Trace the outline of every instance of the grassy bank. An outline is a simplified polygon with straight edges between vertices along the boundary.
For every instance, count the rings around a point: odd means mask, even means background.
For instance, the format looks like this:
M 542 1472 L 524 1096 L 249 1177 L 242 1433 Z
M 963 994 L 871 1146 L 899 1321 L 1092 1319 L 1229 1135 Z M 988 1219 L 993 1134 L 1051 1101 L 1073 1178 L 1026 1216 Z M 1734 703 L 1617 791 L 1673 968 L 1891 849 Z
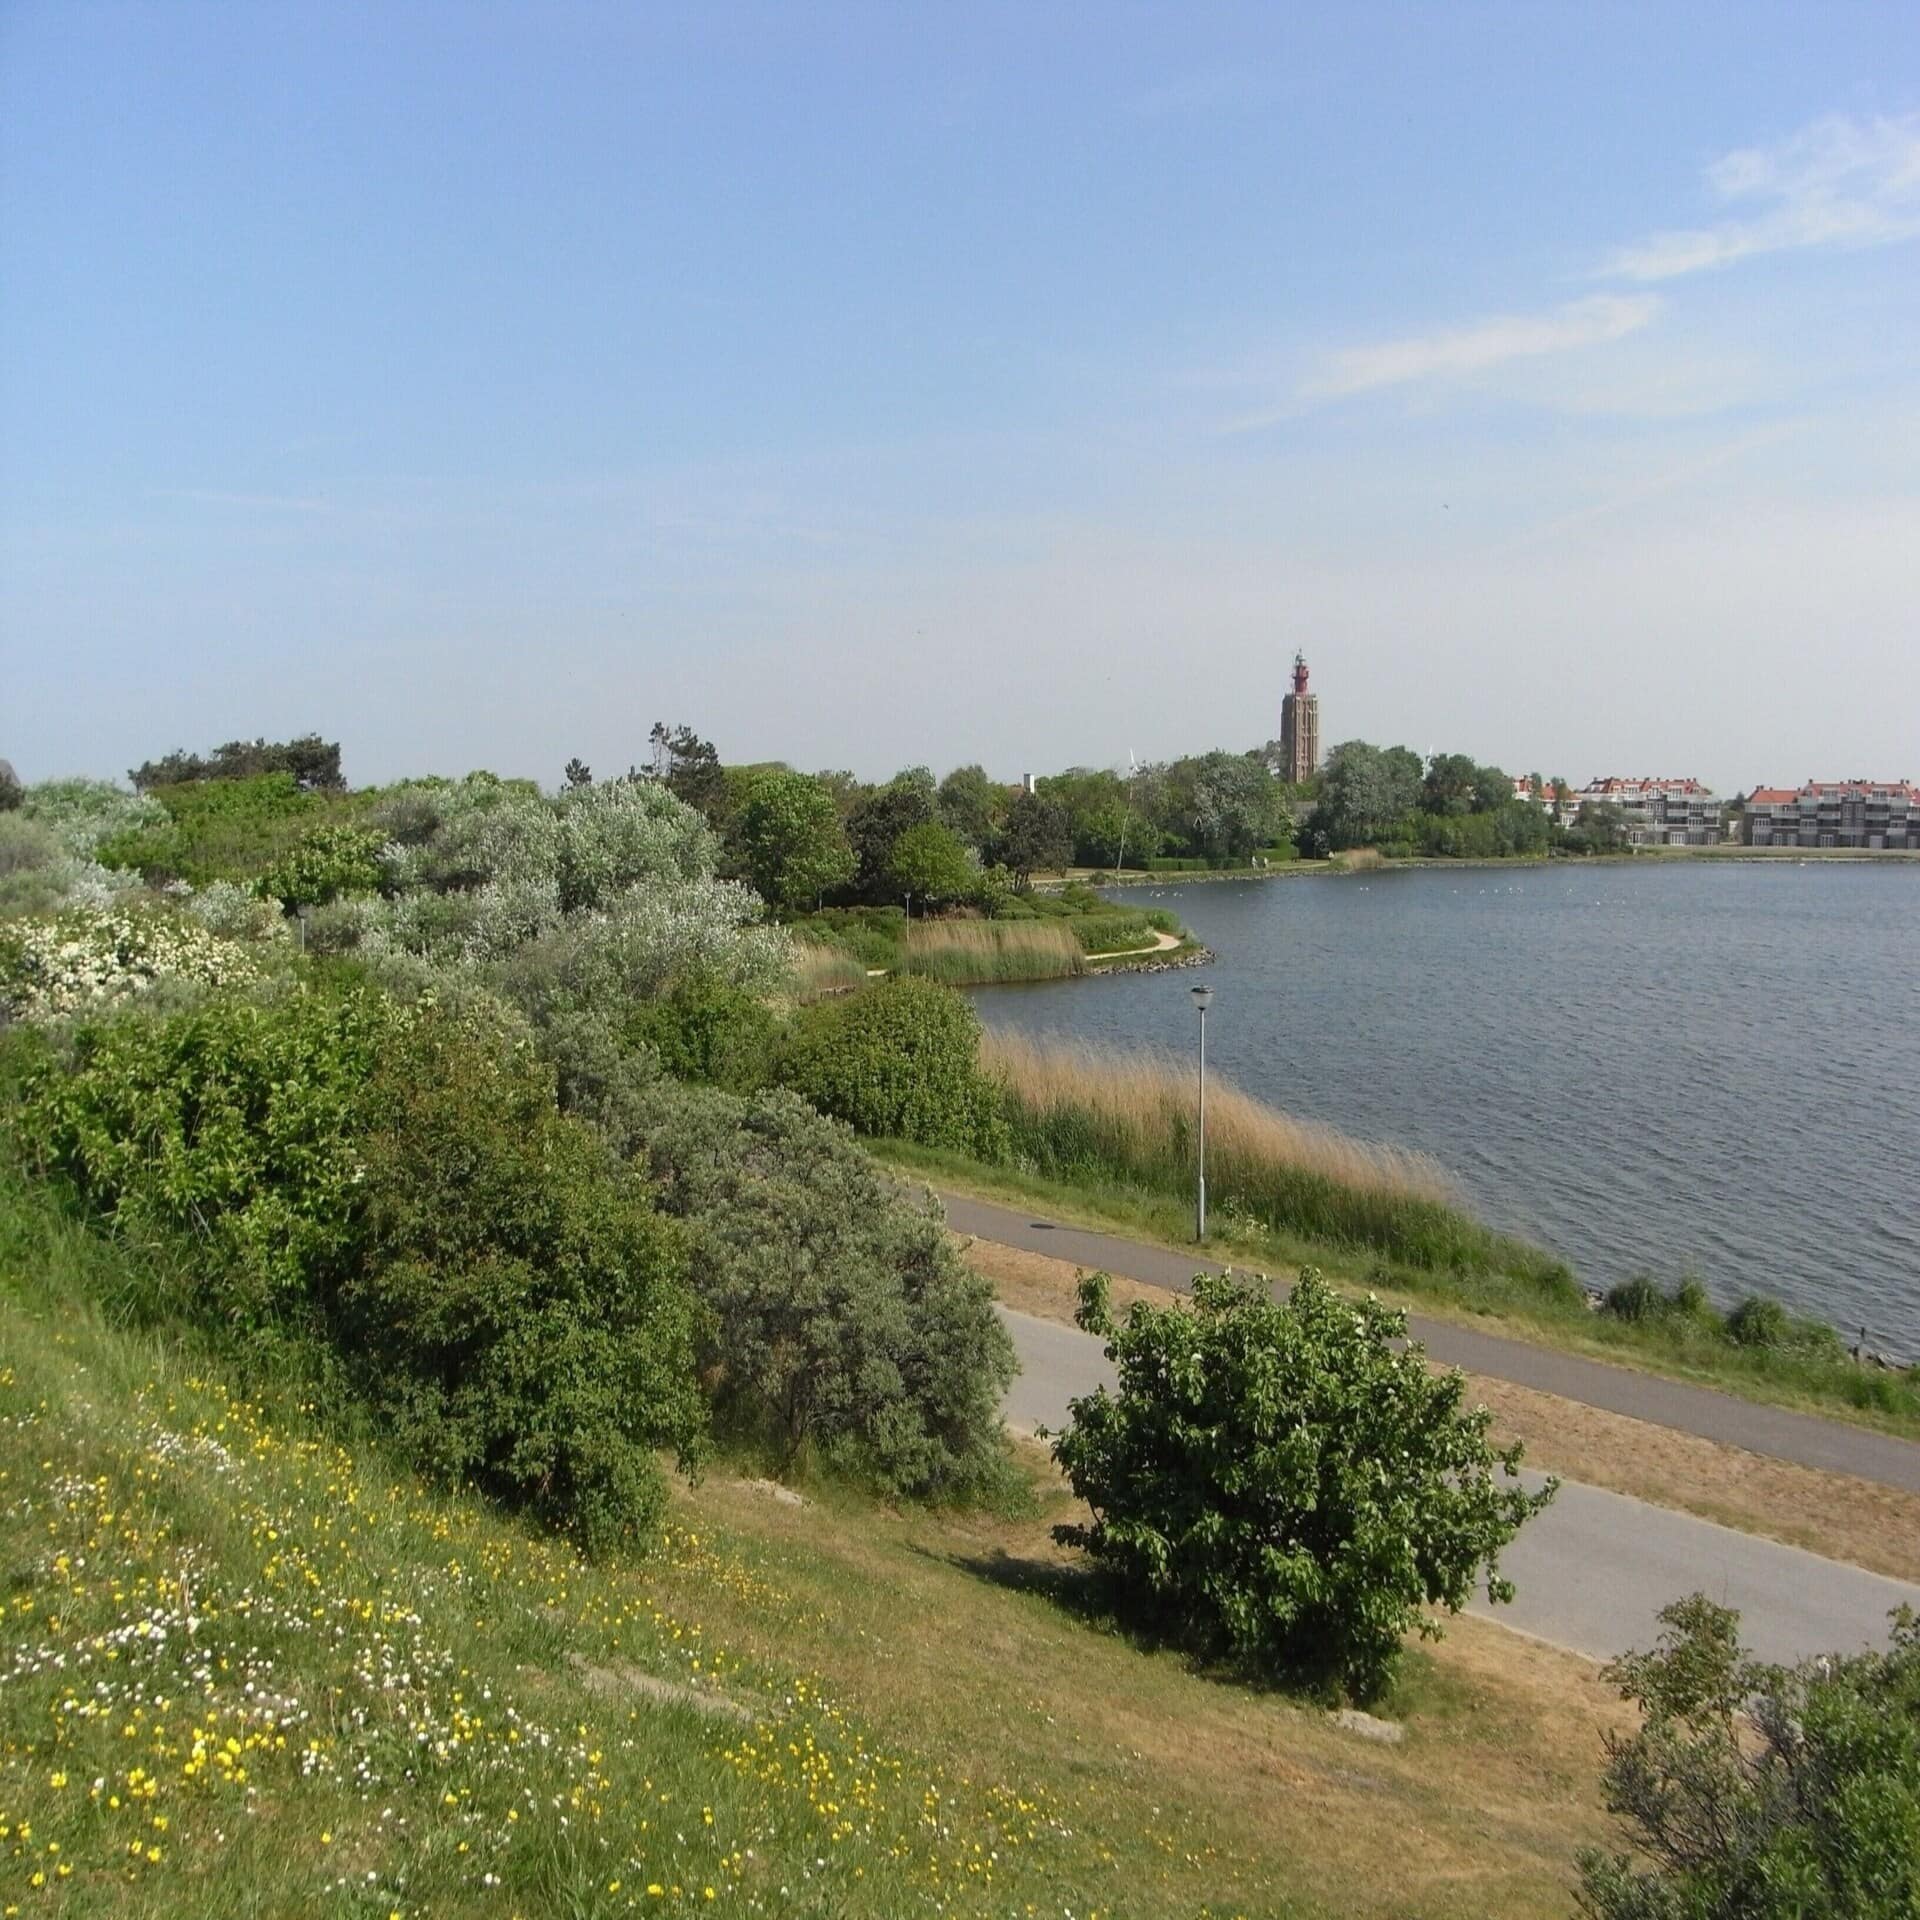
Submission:
M 680 1488 L 651 1558 L 594 1563 L 468 1498 L 435 1496 L 258 1384 L 250 1395 L 192 1351 L 104 1324 L 88 1297 L 129 1291 L 116 1253 L 15 1188 L 0 1191 L 0 1563 L 9 1593 L 0 1654 L 0 1857 L 4 1903 L 23 1914 L 422 1915 L 578 1916 L 683 1910 L 813 1916 L 935 1914 L 1496 1916 L 1519 1920 L 1565 1912 L 1574 1846 L 1605 1831 L 1595 1798 L 1600 1732 L 1618 1713 L 1585 1664 L 1467 1619 L 1411 1668 L 1389 1710 L 1406 1723 L 1401 1746 L 1373 1746 L 1314 1710 L 1216 1682 L 1099 1629 L 1071 1604 L 1074 1574 L 1047 1534 L 1067 1496 L 1046 1478 L 1026 1519 L 880 1510 L 840 1493 L 793 1505 L 722 1472 Z
M 1835 1417 L 1920 1442 L 1920 1399 L 1909 1376 L 1786 1351 L 1735 1346 L 1703 1335 L 1686 1321 L 1633 1322 L 1587 1309 L 1583 1296 L 1540 1287 L 1520 1275 L 1498 1269 L 1462 1270 L 1424 1266 L 1366 1252 L 1209 1208 L 1208 1258 L 1282 1276 L 1311 1263 L 1342 1286 L 1371 1291 L 1402 1305 L 1618 1364 L 1644 1369 L 1760 1402 Z M 1090 1171 L 1067 1180 L 1024 1165 L 999 1166 L 908 1143 L 887 1141 L 868 1144 L 896 1170 L 977 1197 L 1045 1210 L 1051 1217 L 1182 1251 L 1192 1248 L 1191 1170 L 1181 1192 Z

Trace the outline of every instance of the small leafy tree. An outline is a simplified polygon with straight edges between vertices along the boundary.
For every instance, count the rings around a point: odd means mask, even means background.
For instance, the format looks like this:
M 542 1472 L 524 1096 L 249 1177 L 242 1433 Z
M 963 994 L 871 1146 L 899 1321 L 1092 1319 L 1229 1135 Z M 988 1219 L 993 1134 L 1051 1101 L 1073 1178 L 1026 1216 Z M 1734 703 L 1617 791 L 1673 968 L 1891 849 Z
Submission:
M 1071 1426 L 1054 1440 L 1054 1454 L 1093 1513 L 1092 1524 L 1056 1528 L 1059 1540 L 1085 1549 L 1154 1627 L 1201 1650 L 1269 1672 L 1336 1681 L 1361 1698 L 1378 1693 L 1391 1678 L 1407 1631 L 1438 1636 L 1428 1606 L 1459 1610 L 1485 1576 L 1493 1600 L 1511 1599 L 1512 1586 L 1497 1576 L 1498 1554 L 1551 1496 L 1514 1486 L 1522 1449 L 1496 1450 L 1486 1438 L 1492 1415 L 1463 1406 L 1464 1375 L 1430 1372 L 1418 1344 L 1397 1351 L 1406 1317 L 1373 1301 L 1348 1302 L 1307 1268 L 1283 1305 L 1254 1283 L 1204 1275 L 1195 1280 L 1192 1307 L 1135 1305 L 1123 1323 L 1112 1319 L 1104 1274 L 1082 1282 L 1079 1325 L 1104 1337 L 1119 1384 L 1073 1401 Z
M 895 843 L 888 868 L 896 887 L 906 896 L 931 904 L 951 902 L 967 895 L 973 888 L 977 874 L 964 844 L 952 830 L 935 820 L 906 830 Z
M 854 877 L 856 861 L 829 788 L 811 776 L 780 770 L 760 774 L 752 780 L 734 826 L 734 840 L 750 881 L 763 898 L 789 913 L 817 907 L 822 896 L 846 886 Z
M 1640 1859 L 1589 1850 L 1581 1856 L 1580 1908 L 1595 1920 L 1907 1920 L 1920 1910 L 1920 1620 L 1900 1609 L 1887 1651 L 1820 1658 L 1791 1667 L 1760 1664 L 1742 1653 L 1737 1614 L 1695 1594 L 1663 1610 L 1664 1634 L 1653 1652 L 1627 1655 L 1607 1675 L 1642 1713 L 1637 1733 L 1607 1736 L 1606 1803 L 1637 1843 Z
M 697 974 L 676 982 L 663 997 L 636 1005 L 623 1023 L 622 1036 L 629 1045 L 647 1044 L 655 1049 L 665 1070 L 677 1079 L 707 1084 L 735 1094 L 750 1094 L 770 1083 L 778 1026 L 772 1014 L 760 999 L 725 980 Z
M 568 789 L 576 789 L 593 785 L 593 777 L 590 766 L 580 757 L 576 756 L 569 759 L 565 767 L 563 776 L 564 784 Z
M 25 788 L 17 776 L 10 762 L 0 759 L 0 812 L 10 812 L 19 808 L 25 799 Z

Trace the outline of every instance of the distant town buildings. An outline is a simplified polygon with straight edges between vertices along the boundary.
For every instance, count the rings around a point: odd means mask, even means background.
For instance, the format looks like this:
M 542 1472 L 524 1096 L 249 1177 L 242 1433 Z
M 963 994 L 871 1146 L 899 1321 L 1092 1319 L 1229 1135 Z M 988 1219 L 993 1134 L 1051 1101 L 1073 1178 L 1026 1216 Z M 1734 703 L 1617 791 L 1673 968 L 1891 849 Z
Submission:
M 1282 709 L 1280 776 L 1291 784 L 1299 785 L 1312 778 L 1317 770 L 1320 754 L 1320 734 L 1317 695 L 1308 692 L 1309 671 L 1303 653 L 1296 652 L 1292 676 L 1292 690 L 1284 697 Z
M 1612 777 L 1592 780 L 1572 798 L 1567 811 L 1574 816 L 1587 807 L 1603 803 L 1620 809 L 1630 845 L 1717 845 L 1723 836 L 1721 803 L 1701 781 L 1690 777 Z
M 1909 781 L 1809 781 L 1799 789 L 1757 788 L 1747 798 L 1743 814 L 1744 837 L 1749 845 L 1764 847 L 1895 849 L 1920 851 L 1920 788 Z

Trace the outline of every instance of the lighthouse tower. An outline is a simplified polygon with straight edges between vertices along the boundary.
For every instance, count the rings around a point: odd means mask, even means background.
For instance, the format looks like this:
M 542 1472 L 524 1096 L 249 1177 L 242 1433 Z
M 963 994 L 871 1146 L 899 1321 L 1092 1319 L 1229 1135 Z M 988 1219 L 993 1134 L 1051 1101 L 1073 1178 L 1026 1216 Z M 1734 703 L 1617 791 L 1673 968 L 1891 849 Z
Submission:
M 1281 733 L 1281 777 L 1298 786 L 1311 778 L 1318 768 L 1320 735 L 1317 695 L 1308 691 L 1309 671 L 1303 653 L 1296 652 L 1292 674 L 1292 689 L 1283 699 Z

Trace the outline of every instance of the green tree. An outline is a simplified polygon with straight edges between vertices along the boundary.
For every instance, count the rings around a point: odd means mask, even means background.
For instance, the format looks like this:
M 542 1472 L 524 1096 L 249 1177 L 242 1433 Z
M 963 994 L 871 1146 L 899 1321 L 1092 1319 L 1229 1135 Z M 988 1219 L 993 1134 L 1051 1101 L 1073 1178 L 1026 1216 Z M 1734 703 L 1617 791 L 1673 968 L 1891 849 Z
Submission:
M 1008 788 L 992 780 L 980 765 L 974 764 L 954 769 L 942 781 L 936 794 L 940 821 L 983 856 L 1005 816 L 1009 800 Z
M 961 1265 L 932 1196 L 897 1186 L 843 1128 L 784 1091 L 744 1102 L 689 1088 L 661 1088 L 647 1112 L 642 1159 L 659 1187 L 663 1206 L 688 1229 L 694 1284 L 709 1315 L 702 1359 L 724 1424 L 769 1446 L 785 1471 L 805 1447 L 842 1459 L 895 1494 L 926 1496 L 966 1492 L 998 1480 L 1001 1470 L 999 1397 L 1015 1371 L 1011 1343 L 993 1310 L 990 1288 Z
M 1072 855 L 1071 829 L 1065 808 L 1056 800 L 1039 792 L 1021 793 L 1013 802 L 995 848 L 997 858 L 1013 875 L 1018 886 L 1026 888 L 1035 872 L 1063 870 Z
M 1173 763 L 1166 771 L 1160 824 L 1194 855 L 1217 860 L 1244 860 L 1260 847 L 1291 836 L 1292 817 L 1281 790 L 1258 755 L 1217 751 Z
M 706 1084 L 736 1094 L 752 1093 L 770 1083 L 779 1029 L 774 1016 L 758 997 L 722 979 L 698 975 L 679 981 L 662 997 L 638 1004 L 622 1024 L 618 1035 L 628 1046 L 651 1045 L 668 1073 L 681 1080 Z
M 25 798 L 25 788 L 18 778 L 10 762 L 0 759 L 0 812 L 10 812 L 20 808 Z
M 1521 1448 L 1495 1450 L 1486 1439 L 1492 1415 L 1464 1407 L 1464 1375 L 1431 1373 L 1417 1343 L 1400 1348 L 1406 1317 L 1371 1300 L 1349 1303 L 1307 1268 L 1282 1305 L 1259 1283 L 1199 1275 L 1191 1307 L 1135 1305 L 1122 1323 L 1112 1319 L 1104 1274 L 1082 1283 L 1079 1324 L 1105 1338 L 1119 1384 L 1073 1401 L 1071 1426 L 1054 1440 L 1054 1454 L 1093 1513 L 1092 1524 L 1056 1528 L 1060 1541 L 1084 1548 L 1142 1616 L 1181 1641 L 1266 1671 L 1328 1678 L 1366 1698 L 1390 1680 L 1406 1632 L 1438 1633 L 1426 1608 L 1460 1609 L 1485 1577 L 1493 1599 L 1511 1599 L 1512 1587 L 1497 1576 L 1498 1555 L 1553 1490 L 1531 1496 L 1516 1484 Z
M 932 906 L 964 898 L 974 889 L 978 871 L 960 837 L 939 821 L 929 821 L 908 829 L 895 842 L 888 870 L 896 888 L 910 900 L 920 900 Z
M 1422 798 L 1423 770 L 1419 757 L 1404 747 L 1383 749 L 1361 741 L 1350 741 L 1334 748 L 1327 758 L 1309 831 L 1310 844 L 1319 854 L 1412 836 L 1412 817 Z
M 1661 1612 L 1664 1631 L 1654 1651 L 1627 1655 L 1607 1675 L 1642 1715 L 1635 1734 L 1607 1736 L 1606 1804 L 1626 1828 L 1639 1857 L 1590 1850 L 1581 1856 L 1580 1908 L 1595 1920 L 1909 1920 L 1920 1908 L 1920 1624 L 1909 1609 L 1898 1610 L 1886 1651 L 1826 1656 L 1790 1667 L 1755 1663 L 1740 1649 L 1737 1614 L 1694 1594 Z
M 832 796 L 822 781 L 790 771 L 760 774 L 750 785 L 734 825 L 734 836 L 748 878 L 762 897 L 787 913 L 818 907 L 823 897 L 851 883 L 857 865 Z
M 929 769 L 913 767 L 898 774 L 884 786 L 868 790 L 856 799 L 847 818 L 847 833 L 857 858 L 856 888 L 862 901 L 878 905 L 898 899 L 891 871 L 895 843 L 910 829 L 932 822 L 937 818 L 937 790 Z
M 149 761 L 130 771 L 129 779 L 139 791 L 185 782 L 252 779 L 262 775 L 286 773 L 301 791 L 345 791 L 339 744 L 311 734 L 284 742 L 230 741 L 204 756 L 177 749 L 157 761 Z
M 580 758 L 576 756 L 569 759 L 564 770 L 563 781 L 567 788 L 579 788 L 593 785 L 593 777 L 590 766 Z
M 676 797 L 702 814 L 710 826 L 717 828 L 724 822 L 727 793 L 725 773 L 714 745 L 683 724 L 671 728 L 663 721 L 656 721 L 650 733 L 653 777 L 663 783 Z
M 1581 853 L 1611 853 L 1624 849 L 1628 843 L 1628 825 L 1625 810 L 1613 802 L 1591 802 L 1581 807 L 1573 824 L 1564 831 L 1563 842 L 1569 850 Z

